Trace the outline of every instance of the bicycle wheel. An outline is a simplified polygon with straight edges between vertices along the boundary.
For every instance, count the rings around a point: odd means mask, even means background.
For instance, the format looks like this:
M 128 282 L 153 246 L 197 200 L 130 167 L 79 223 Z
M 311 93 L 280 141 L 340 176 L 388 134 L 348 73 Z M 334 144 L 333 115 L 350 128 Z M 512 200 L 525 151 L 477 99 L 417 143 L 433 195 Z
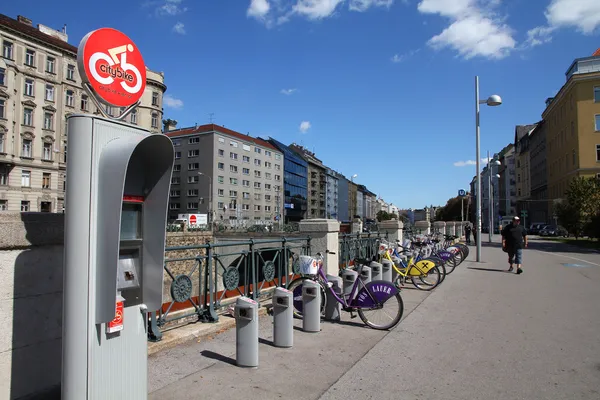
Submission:
M 423 259 L 425 260 L 434 262 L 439 269 L 440 271 L 440 284 L 444 281 L 447 274 L 447 273 L 444 260 L 436 256 L 430 256 L 430 257 Z
M 293 313 L 296 318 L 303 318 L 302 312 L 303 308 L 302 293 L 303 281 L 309 279 L 305 277 L 295 278 L 289 285 L 287 289 L 293 293 L 293 306 L 294 308 Z M 324 287 L 322 282 L 319 281 L 320 286 L 321 298 L 321 314 L 324 314 L 327 300 L 326 295 L 326 291 Z
M 436 287 L 441 283 L 441 274 L 439 269 L 436 265 L 428 271 L 427 276 L 419 276 L 411 277 L 411 281 L 417 288 L 421 290 L 428 291 L 432 290 Z
M 381 307 L 371 309 L 365 308 L 359 308 L 357 312 L 363 323 L 371 328 L 379 330 L 387 330 L 396 326 L 402 318 L 404 307 L 402 298 L 399 292 L 396 295 L 391 297 L 383 303 L 377 305 Z M 376 323 L 375 313 L 383 313 L 383 322 L 380 324 Z M 384 310 L 386 307 L 389 312 Z

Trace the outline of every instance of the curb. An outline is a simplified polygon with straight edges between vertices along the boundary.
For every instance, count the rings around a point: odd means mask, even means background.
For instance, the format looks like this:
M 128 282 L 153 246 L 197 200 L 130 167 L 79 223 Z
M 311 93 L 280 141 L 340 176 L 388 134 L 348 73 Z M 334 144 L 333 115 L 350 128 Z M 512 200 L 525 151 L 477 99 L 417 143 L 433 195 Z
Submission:
M 179 345 L 195 340 L 200 341 L 212 336 L 222 333 L 234 327 L 235 327 L 235 318 L 230 317 L 226 314 L 220 314 L 218 323 L 210 323 L 196 322 L 183 326 L 179 326 L 167 331 L 163 332 L 163 338 L 157 342 L 148 342 L 148 356 L 167 350 Z M 259 308 L 258 313 L 259 317 L 267 314 L 267 307 L 264 306 Z

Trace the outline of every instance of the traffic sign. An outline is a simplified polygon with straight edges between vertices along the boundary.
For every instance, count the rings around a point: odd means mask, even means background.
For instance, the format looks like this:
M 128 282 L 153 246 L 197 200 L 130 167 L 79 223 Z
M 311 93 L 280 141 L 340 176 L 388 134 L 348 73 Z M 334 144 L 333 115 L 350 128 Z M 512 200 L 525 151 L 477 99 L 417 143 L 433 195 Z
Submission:
M 521 212 L 521 216 L 525 218 L 526 216 L 527 218 L 528 214 L 527 210 L 522 210 Z
M 464 189 L 460 189 L 458 192 L 458 196 L 462 197 L 466 196 L 466 191 Z
M 110 28 L 101 28 L 87 34 L 80 43 L 78 50 L 78 67 L 83 83 L 88 85 L 97 99 L 110 106 L 121 107 L 128 107 L 138 102 L 144 93 L 146 85 L 146 67 L 140 51 L 130 38 L 120 31 Z
M 197 219 L 196 215 L 191 215 L 189 219 L 189 224 L 192 225 L 196 225 L 197 221 Z

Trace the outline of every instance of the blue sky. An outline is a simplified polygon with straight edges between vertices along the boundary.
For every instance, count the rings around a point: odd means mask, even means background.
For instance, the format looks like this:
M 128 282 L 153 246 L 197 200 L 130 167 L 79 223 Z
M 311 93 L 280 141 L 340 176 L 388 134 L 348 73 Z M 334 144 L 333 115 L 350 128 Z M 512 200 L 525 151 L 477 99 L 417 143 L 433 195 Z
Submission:
M 402 208 L 441 204 L 467 186 L 475 172 L 474 105 L 474 76 L 479 74 L 482 99 L 496 92 L 503 97 L 503 106 L 481 108 L 481 152 L 497 151 L 513 140 L 515 125 L 539 121 L 546 98 L 555 94 L 565 81 L 564 74 L 574 58 L 589 56 L 600 46 L 600 0 L 211 0 L 101 1 L 99 12 L 85 11 L 80 1 L 62 0 L 59 6 L 36 0 L 24 6 L 16 2 L 3 2 L 0 12 L 15 18 L 18 13 L 59 30 L 66 22 L 70 42 L 76 46 L 87 32 L 105 26 L 122 30 L 136 42 L 150 68 L 166 73 L 165 117 L 178 120 L 180 126 L 208 123 L 212 112 L 215 123 L 254 136 L 272 136 L 285 143 L 297 142 L 316 152 L 325 164 L 348 176 L 358 174 L 356 181 Z

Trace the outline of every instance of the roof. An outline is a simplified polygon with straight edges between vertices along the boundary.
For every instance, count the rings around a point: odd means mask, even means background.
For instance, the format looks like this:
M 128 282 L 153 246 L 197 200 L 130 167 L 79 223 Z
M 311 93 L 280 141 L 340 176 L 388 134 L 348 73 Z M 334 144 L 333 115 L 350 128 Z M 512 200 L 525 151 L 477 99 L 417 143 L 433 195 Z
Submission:
M 530 124 L 528 125 L 517 125 L 515 128 L 515 143 L 531 132 L 536 126 L 538 124 Z
M 7 29 L 46 43 L 50 45 L 72 53 L 77 55 L 77 47 L 70 44 L 62 40 L 42 32 L 35 27 L 18 21 L 3 14 L 0 14 L 0 26 Z
M 197 134 L 202 134 L 216 132 L 228 135 L 244 141 L 250 142 L 272 150 L 279 151 L 278 149 L 268 142 L 261 139 L 252 137 L 215 124 L 205 124 L 207 125 L 194 126 L 196 127 L 183 128 L 171 131 L 165 132 L 165 135 L 172 138 Z
M 600 56 L 600 48 L 599 48 L 591 55 L 594 56 Z

